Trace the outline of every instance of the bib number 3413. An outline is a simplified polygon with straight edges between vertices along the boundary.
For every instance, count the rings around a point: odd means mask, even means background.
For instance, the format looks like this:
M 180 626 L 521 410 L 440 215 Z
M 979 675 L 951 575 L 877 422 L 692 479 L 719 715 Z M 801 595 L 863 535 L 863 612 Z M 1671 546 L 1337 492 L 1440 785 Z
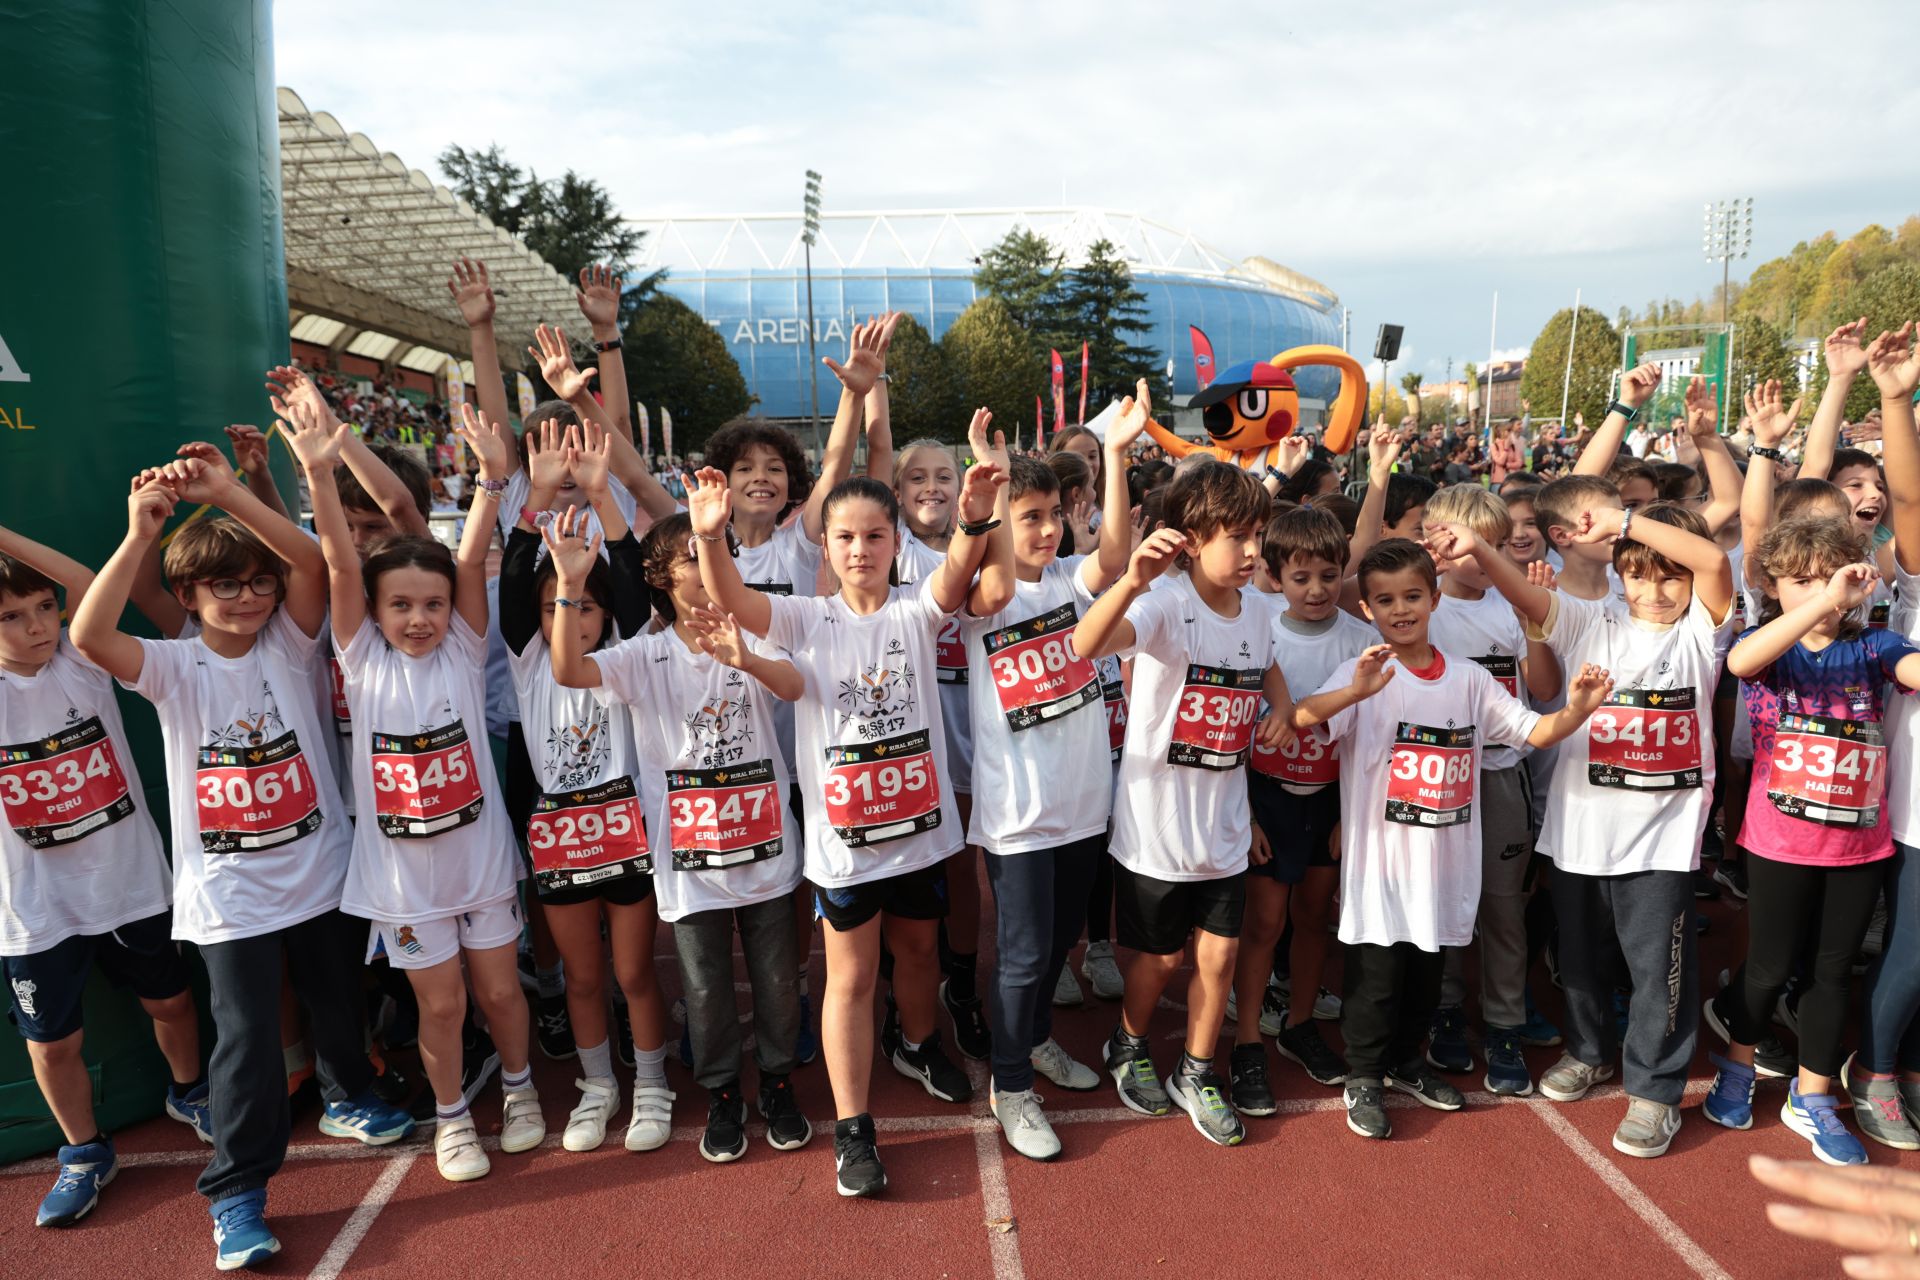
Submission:
M 4 808 L 7 823 L 31 849 L 47 849 L 70 843 L 130 816 L 136 809 L 113 745 L 98 717 L 90 717 L 36 742 L 0 747 L 0 808 Z
M 1701 748 L 1695 691 L 1691 688 L 1618 690 L 1588 721 L 1589 781 L 1592 785 L 1642 791 L 1699 789 L 1703 781 Z
M 940 789 L 926 729 L 873 743 L 827 747 L 825 801 L 829 824 L 849 848 L 874 845 L 920 833 L 940 825 Z
M 1403 722 L 1398 728 L 1389 764 L 1385 819 L 1391 822 L 1430 827 L 1446 827 L 1470 821 L 1475 780 L 1474 728 L 1438 728 Z
M 463 724 L 457 721 L 449 726 L 402 736 L 375 732 L 371 737 L 371 762 L 377 823 L 383 835 L 396 839 L 415 839 L 436 836 L 477 821 L 485 802 L 473 751 Z

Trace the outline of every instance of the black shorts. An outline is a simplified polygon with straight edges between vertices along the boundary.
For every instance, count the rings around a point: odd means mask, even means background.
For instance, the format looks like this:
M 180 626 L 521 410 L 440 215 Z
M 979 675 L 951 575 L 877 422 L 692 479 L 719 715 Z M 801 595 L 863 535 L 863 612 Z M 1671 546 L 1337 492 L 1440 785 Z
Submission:
M 1296 794 L 1274 779 L 1249 773 L 1249 798 L 1252 817 L 1269 843 L 1273 856 L 1267 864 L 1250 864 L 1249 871 L 1287 885 L 1301 883 L 1309 867 L 1335 865 L 1331 842 L 1340 820 L 1340 793 L 1338 784 L 1328 785 L 1309 795 Z
M 1245 906 L 1245 873 L 1238 873 L 1219 879 L 1188 881 L 1165 881 L 1135 872 L 1116 861 L 1113 868 L 1116 915 L 1116 941 L 1122 946 L 1142 952 L 1165 955 L 1181 952 L 1193 930 L 1201 930 L 1221 937 L 1236 938 L 1240 936 Z
M 83 994 L 95 962 L 114 985 L 131 989 L 142 1000 L 165 1000 L 177 996 L 189 986 L 189 969 L 178 944 L 171 939 L 171 913 L 165 912 L 124 925 L 108 934 L 72 936 L 43 951 L 23 956 L 0 957 L 0 975 L 5 978 L 9 994 L 9 1017 L 25 1039 L 48 1044 L 62 1040 L 83 1029 Z
M 654 895 L 653 875 L 628 875 L 608 881 L 575 888 L 567 888 L 549 891 L 536 888 L 534 895 L 541 904 L 562 906 L 593 902 L 602 902 L 618 906 L 638 905 Z M 531 874 L 527 883 L 533 884 Z
M 814 887 L 815 915 L 840 932 L 853 931 L 881 913 L 909 920 L 941 920 L 948 915 L 948 900 L 944 859 L 928 866 L 889 877 L 836 888 Z

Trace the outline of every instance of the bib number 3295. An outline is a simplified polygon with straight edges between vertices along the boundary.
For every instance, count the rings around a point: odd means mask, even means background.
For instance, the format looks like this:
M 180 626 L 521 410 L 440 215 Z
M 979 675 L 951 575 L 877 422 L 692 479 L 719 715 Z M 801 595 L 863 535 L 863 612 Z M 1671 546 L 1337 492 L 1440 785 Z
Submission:
M 260 851 L 292 842 L 318 830 L 322 822 L 311 772 L 296 736 L 291 731 L 259 747 L 202 747 L 197 758 L 196 785 L 199 822 L 204 851 L 216 854 Z
M 940 791 L 927 731 L 922 730 L 869 744 L 851 744 L 827 748 L 825 799 L 829 823 L 848 847 L 874 845 L 920 833 L 940 825 Z
M 1391 822 L 1430 827 L 1446 827 L 1470 821 L 1475 779 L 1474 728 L 1438 728 L 1403 722 L 1398 728 L 1389 764 L 1385 819 Z
M 538 890 L 549 891 L 589 885 L 649 873 L 651 866 L 642 815 L 632 780 L 622 775 L 585 791 L 540 794 L 528 821 L 527 841 Z
M 8 824 L 30 848 L 43 849 L 69 844 L 131 815 L 136 809 L 112 742 L 98 717 L 90 717 L 36 742 L 0 747 L 0 804 Z
M 391 839 L 415 839 L 436 836 L 477 821 L 485 802 L 473 751 L 462 722 L 405 736 L 377 733 L 371 735 L 371 757 L 376 815 L 380 831 Z
M 1190 664 L 1177 704 L 1167 760 L 1171 764 L 1220 771 L 1236 769 L 1245 762 L 1253 737 L 1264 673 L 1261 669 L 1232 669 Z
M 1878 823 L 1885 790 L 1885 751 L 1880 724 L 1869 721 L 1849 721 L 1789 714 L 1780 715 L 1771 758 L 1767 797 L 1781 813 L 1823 825 L 1845 828 L 1873 827 Z

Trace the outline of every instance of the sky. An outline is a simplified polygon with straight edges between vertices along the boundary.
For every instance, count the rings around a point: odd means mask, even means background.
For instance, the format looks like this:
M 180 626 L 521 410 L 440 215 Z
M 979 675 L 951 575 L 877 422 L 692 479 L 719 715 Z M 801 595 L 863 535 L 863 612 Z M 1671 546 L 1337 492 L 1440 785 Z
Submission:
M 274 7 L 276 80 L 438 180 L 433 158 L 449 143 L 502 149 L 547 177 L 571 168 L 603 182 L 627 216 L 793 211 L 806 167 L 824 172 L 828 208 L 888 209 L 1075 204 L 1137 212 L 1177 225 L 1233 259 L 1261 253 L 1330 285 L 1352 311 L 1353 348 L 1367 354 L 1380 322 L 1406 326 L 1397 374 L 1515 356 L 1575 293 L 1607 314 L 1666 295 L 1691 300 L 1718 285 L 1719 267 L 1701 255 L 1703 202 L 1736 196 L 1755 200 L 1753 251 L 1733 276 L 1807 238 L 1920 214 L 1920 78 L 1913 74 L 1911 7 L 1885 0 L 1838 6 L 1767 3 L 1351 3 L 1339 6 L 1067 0 L 941 4 L 504 4 L 489 0 L 280 0 Z

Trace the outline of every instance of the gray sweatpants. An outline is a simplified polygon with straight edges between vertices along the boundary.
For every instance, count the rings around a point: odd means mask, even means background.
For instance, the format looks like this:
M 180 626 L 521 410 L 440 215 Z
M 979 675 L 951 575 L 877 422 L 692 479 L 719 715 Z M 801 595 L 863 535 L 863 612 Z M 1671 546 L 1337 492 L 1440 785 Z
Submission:
M 1675 1105 L 1681 1103 L 1695 1046 L 1699 1017 L 1697 957 L 1692 921 L 1694 902 L 1689 871 L 1647 871 L 1615 876 L 1584 875 L 1554 868 L 1549 881 L 1558 921 L 1560 971 L 1567 1014 L 1567 1051 L 1589 1066 L 1606 1066 L 1620 1050 L 1613 1003 L 1616 974 L 1611 959 L 1616 945 L 1625 958 L 1632 990 L 1623 1056 L 1623 1085 L 1630 1096 Z
M 800 1016 L 793 961 L 796 938 L 791 894 L 735 909 L 718 909 L 687 915 L 672 925 L 682 971 L 696 1082 L 711 1090 L 740 1080 L 743 1038 L 734 989 L 733 942 L 736 920 L 751 987 L 756 1056 L 762 1078 L 788 1074 L 795 1068 Z
M 1482 837 L 1482 884 L 1476 926 L 1481 963 L 1481 1008 L 1485 1024 L 1495 1027 L 1518 1027 L 1526 1021 L 1525 994 L 1528 961 L 1525 919 L 1527 875 L 1533 851 L 1532 798 L 1526 761 L 1504 770 L 1482 769 L 1479 776 Z M 1464 948 L 1445 948 L 1441 995 L 1442 1006 L 1458 1006 L 1465 1000 Z

